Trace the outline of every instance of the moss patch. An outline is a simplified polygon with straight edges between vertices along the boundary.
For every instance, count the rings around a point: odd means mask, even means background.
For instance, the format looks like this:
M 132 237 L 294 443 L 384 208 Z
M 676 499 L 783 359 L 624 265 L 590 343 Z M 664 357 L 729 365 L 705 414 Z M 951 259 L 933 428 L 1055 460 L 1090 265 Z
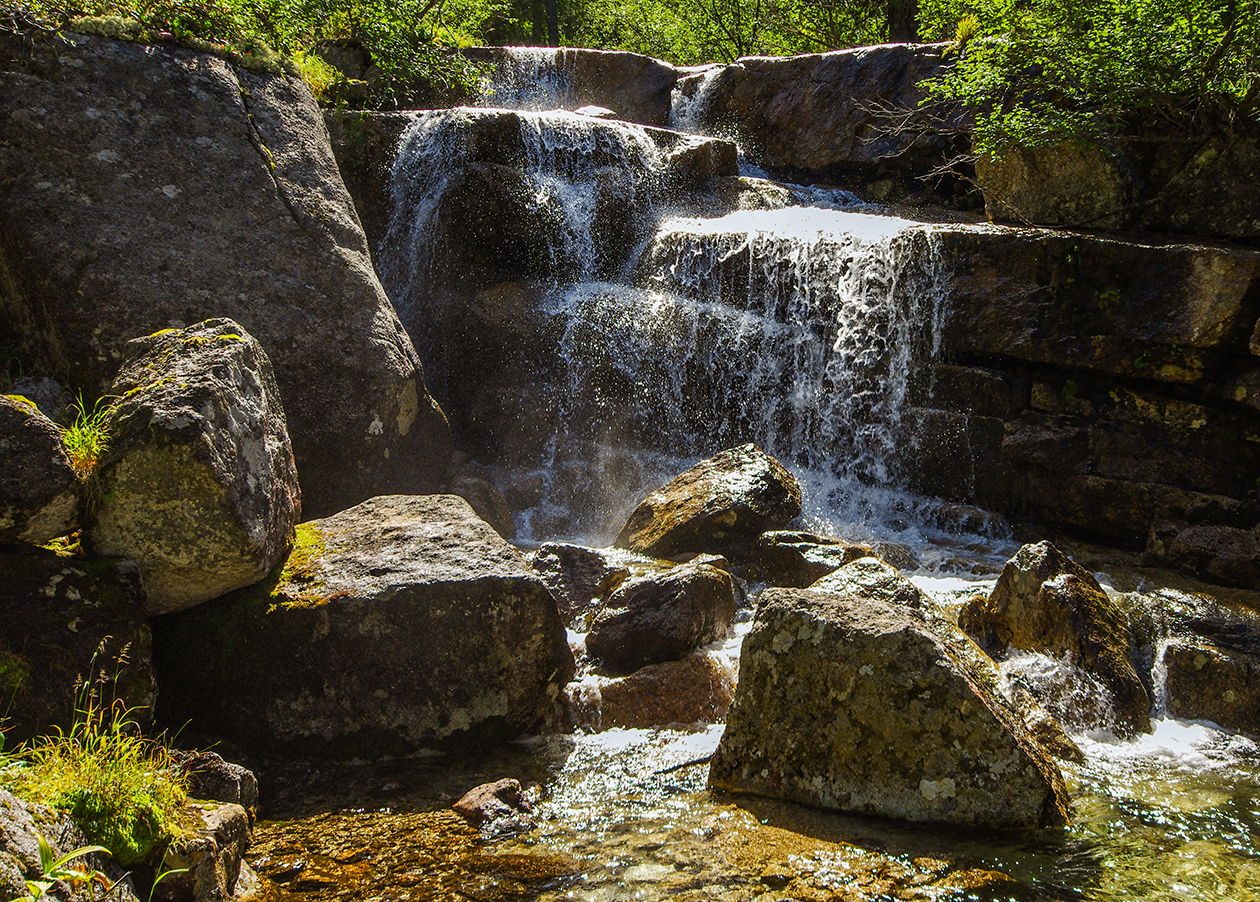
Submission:
M 319 527 L 311 523 L 303 523 L 296 527 L 292 549 L 282 568 L 277 582 L 269 593 L 275 607 L 292 607 L 318 605 L 327 599 L 323 596 L 324 581 L 318 577 L 318 563 L 326 553 L 327 548 L 324 536 Z

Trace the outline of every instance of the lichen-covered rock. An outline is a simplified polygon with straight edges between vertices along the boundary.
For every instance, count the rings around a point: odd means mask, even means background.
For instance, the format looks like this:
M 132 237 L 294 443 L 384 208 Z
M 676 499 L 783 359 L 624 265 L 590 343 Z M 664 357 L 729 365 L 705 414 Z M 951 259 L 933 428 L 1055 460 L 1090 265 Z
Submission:
M 161 902 L 228 902 L 236 896 L 242 872 L 250 871 L 244 859 L 250 840 L 250 817 L 239 804 L 198 801 L 191 801 L 185 806 L 184 837 L 168 848 L 161 862 L 160 871 L 169 872 L 153 889 L 151 899 Z
M 728 572 L 697 562 L 677 566 L 658 574 L 630 580 L 616 589 L 592 619 L 586 641 L 587 652 L 609 672 L 625 674 L 650 664 L 679 659 L 696 648 L 724 637 L 734 617 L 736 607 L 732 577 Z
M 815 582 L 808 589 L 855 598 L 872 600 L 919 609 L 927 608 L 930 603 L 924 594 L 908 579 L 895 569 L 876 557 L 867 555 L 852 561 Z
M 4 462 L 0 472 L 0 543 L 41 544 L 72 531 L 77 521 L 79 498 L 79 481 L 66 455 L 57 426 L 39 411 L 34 403 L 21 396 L 0 395 L 0 459 Z
M 39 805 L 23 802 L 4 789 L 0 787 L 0 897 L 17 900 L 30 897 L 24 880 L 38 878 L 44 873 L 38 841 L 41 836 L 48 841 L 56 858 L 89 844 L 80 829 L 75 826 L 67 814 Z M 137 898 L 130 876 L 103 854 L 91 853 L 74 860 L 73 864 L 82 864 L 87 870 L 101 872 L 114 887 L 105 898 L 112 902 L 136 902 Z M 87 881 L 73 883 L 58 881 L 45 898 L 59 902 L 97 902 L 102 899 L 101 886 Z
M 1165 672 L 1165 701 L 1167 712 L 1174 717 L 1209 720 L 1226 729 L 1260 737 L 1260 635 L 1253 632 L 1242 642 L 1235 642 L 1228 646 L 1197 638 L 1175 640 L 1168 643 L 1162 653 Z
M 650 728 L 720 722 L 725 718 L 733 697 L 735 682 L 730 670 L 706 653 L 695 653 L 679 660 L 648 665 L 620 678 L 588 680 L 571 683 L 566 692 L 568 710 L 573 721 L 582 728 L 598 731 L 616 728 Z
M 6 235 L 0 261 L 6 287 L 0 317 L 17 339 L 22 362 L 62 374 L 90 398 L 103 393 L 119 367 L 128 340 L 167 327 L 184 327 L 213 316 L 230 316 L 256 337 L 275 364 L 309 516 L 322 516 L 379 493 L 435 491 L 443 482 L 452 450 L 445 418 L 427 393 L 418 359 L 375 275 L 360 222 L 340 177 L 316 102 L 301 78 L 248 72 L 219 57 L 180 48 L 36 30 L 0 36 L 0 221 Z
M 158 684 L 152 660 L 150 631 L 143 617 L 143 591 L 134 564 L 115 560 L 60 557 L 50 552 L 32 550 L 30 554 L 0 553 L 0 699 L 4 699 L 5 738 L 8 748 L 57 727 L 68 730 L 73 722 L 77 686 L 81 678 L 97 681 L 99 673 L 107 675 L 96 686 L 104 700 L 119 699 L 142 725 L 151 722 Z
M 1095 228 L 1116 228 L 1123 224 L 1127 197 L 1125 180 L 1115 162 L 1097 147 L 1082 147 L 1069 142 L 1051 147 L 1009 150 L 998 158 L 982 155 L 976 161 L 976 180 L 984 194 L 986 214 L 995 222 Z
M 936 821 L 997 828 L 1025 828 L 1065 823 L 1067 796 L 1059 770 L 1004 701 L 977 678 L 913 612 L 899 607 L 802 590 L 772 589 L 762 595 L 753 629 L 745 640 L 740 660 L 740 678 L 726 730 L 711 763 L 710 782 L 716 788 L 781 798 L 810 805 L 917 821 Z
M 172 763 L 187 780 L 189 796 L 194 799 L 236 804 L 242 807 L 249 815 L 252 824 L 258 801 L 258 784 L 254 773 L 241 765 L 226 761 L 217 753 L 210 751 L 198 751 L 192 752 L 170 749 L 169 753 Z
M 616 563 L 606 551 L 559 543 L 546 543 L 535 550 L 529 559 L 532 569 L 537 572 L 552 594 L 566 623 L 582 613 L 596 600 L 608 595 L 631 575 L 630 569 L 622 564 Z
M 1076 725 L 1115 729 L 1122 736 L 1150 731 L 1150 698 L 1133 665 L 1134 645 L 1127 618 L 1106 595 L 1092 575 L 1049 542 L 1023 546 L 1004 568 L 990 596 L 975 598 L 959 615 L 960 626 L 992 656 L 1003 656 L 1012 649 L 1043 653 L 1066 659 L 1074 666 L 1101 681 L 1102 687 L 1112 698 L 1100 708 L 1110 712 L 1104 722 Z M 1069 698 L 1038 698 L 1063 722 L 1075 722 Z
M 845 542 L 838 539 L 796 531 L 774 530 L 761 534 L 750 544 L 744 557 L 746 563 L 740 574 L 744 578 L 782 587 L 805 588 L 856 559 L 870 555 L 870 546 Z
M 573 661 L 555 602 L 521 557 L 458 496 L 438 495 L 377 497 L 337 515 L 298 526 L 293 552 L 266 582 L 193 609 L 153 619 L 157 662 L 165 682 L 161 711 L 173 722 L 189 721 L 201 732 L 230 736 L 261 750 L 299 749 L 319 755 L 382 755 L 465 741 L 508 739 L 535 726 L 552 708 L 561 688 L 573 674 Z
M 145 583 L 147 613 L 158 614 L 184 609 L 261 580 L 286 555 L 301 508 L 299 485 L 283 409 L 270 361 L 258 343 L 232 320 L 216 319 L 186 329 L 162 331 L 132 344 L 135 354 L 115 379 L 110 392 L 119 398 L 109 420 L 111 447 L 99 465 L 100 499 L 84 537 L 97 554 L 136 560 Z
M 633 510 L 613 544 L 654 557 L 669 557 L 680 553 L 700 551 L 731 556 L 741 553 L 752 539 L 764 532 L 785 527 L 801 513 L 801 491 L 798 483 L 779 462 L 751 443 L 730 449 L 703 461 L 650 494 Z

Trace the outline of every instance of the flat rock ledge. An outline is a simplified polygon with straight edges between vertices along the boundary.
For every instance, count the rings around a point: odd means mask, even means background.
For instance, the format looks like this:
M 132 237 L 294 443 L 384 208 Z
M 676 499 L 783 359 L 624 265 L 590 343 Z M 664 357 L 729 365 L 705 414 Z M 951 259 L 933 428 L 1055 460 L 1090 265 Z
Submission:
M 1023 829 L 1067 823 L 1067 792 L 1058 768 L 1012 710 L 961 663 L 913 611 L 883 603 L 791 589 L 771 589 L 762 595 L 753 629 L 743 644 L 738 687 L 725 732 L 711 763 L 710 784 L 719 789 L 774 797 L 814 806 L 915 821 L 943 822 L 986 828 Z

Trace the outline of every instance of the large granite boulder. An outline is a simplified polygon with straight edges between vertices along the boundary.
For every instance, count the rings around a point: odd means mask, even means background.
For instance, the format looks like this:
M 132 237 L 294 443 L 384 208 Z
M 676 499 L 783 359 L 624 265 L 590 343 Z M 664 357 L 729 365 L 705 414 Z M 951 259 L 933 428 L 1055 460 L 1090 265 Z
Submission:
M 756 620 L 742 648 L 739 682 L 726 730 L 711 763 L 710 782 L 716 788 L 781 798 L 809 805 L 917 821 L 936 821 L 994 828 L 1027 828 L 1065 823 L 1068 799 L 1059 769 L 997 693 L 984 685 L 913 612 L 897 606 L 801 590 L 771 589 L 761 595 Z
M 0 699 L 4 699 L 5 739 L 9 747 L 55 728 L 68 729 L 74 722 L 79 683 L 86 678 L 99 699 L 109 703 L 117 698 L 140 724 L 151 723 L 158 684 L 152 659 L 150 630 L 143 617 L 143 590 L 134 563 L 112 560 L 61 557 L 53 553 L 33 550 L 26 554 L 0 553 Z
M 30 892 L 25 881 L 39 879 L 43 874 L 39 842 L 40 836 L 48 841 L 56 859 L 89 844 L 80 829 L 76 827 L 67 814 L 39 805 L 26 803 L 0 787 L 0 897 L 16 900 L 30 898 Z M 114 886 L 108 897 L 115 902 L 137 902 L 137 896 L 130 876 L 104 854 L 94 852 L 72 860 L 71 866 L 82 866 L 90 872 L 101 872 Z M 100 886 L 86 880 L 80 882 L 58 881 L 45 898 L 68 902 L 95 902 L 101 898 Z
M 790 57 L 748 57 L 707 76 L 692 102 L 701 125 L 739 136 L 751 157 L 767 167 L 870 180 L 892 174 L 907 181 L 942 164 L 950 142 L 940 135 L 893 129 L 892 124 L 900 113 L 914 110 L 925 95 L 919 82 L 939 72 L 944 45 L 893 44 Z
M 519 106 L 529 109 L 559 109 L 574 110 L 588 106 L 604 107 L 620 119 L 652 126 L 666 126 L 670 120 L 672 89 L 679 76 L 679 70 L 664 61 L 634 53 L 577 48 L 527 48 L 494 46 L 465 48 L 462 52 L 472 61 L 494 65 L 494 70 L 485 89 L 486 102 L 496 106 Z
M 764 532 L 785 527 L 801 513 L 801 491 L 798 483 L 779 462 L 751 443 L 722 452 L 703 461 L 650 494 L 632 512 L 613 543 L 617 546 L 657 557 L 667 557 L 686 552 L 704 552 L 731 556 L 742 552 L 753 539 Z
M 339 514 L 299 526 L 293 552 L 266 582 L 189 610 L 153 619 L 155 653 L 165 687 L 160 715 L 203 732 L 229 736 L 261 750 L 299 749 L 312 754 L 379 756 L 446 744 L 510 738 L 537 725 L 549 712 L 575 667 L 555 602 L 519 554 L 455 495 L 377 497 Z
M 0 475 L 0 543 L 41 544 L 71 531 L 77 523 L 79 500 L 79 480 L 65 452 L 58 427 L 38 410 L 34 403 L 21 396 L 0 395 L 0 457 L 4 462 Z
M 244 858 L 250 842 L 250 819 L 245 809 L 238 804 L 200 801 L 191 801 L 185 806 L 182 838 L 165 851 L 158 871 L 170 873 L 154 886 L 150 896 L 150 902 L 228 902 L 235 898 L 248 898 L 250 893 L 241 890 L 256 890 L 256 879 Z
M 376 278 L 362 229 L 336 166 L 316 103 L 302 79 L 239 70 L 222 58 L 170 46 L 148 46 L 62 32 L 0 35 L 0 322 L 19 339 L 18 354 L 27 365 L 38 364 L 91 397 L 105 392 L 134 337 L 219 316 L 230 316 L 256 337 L 274 363 L 309 515 L 320 516 L 386 491 L 432 491 L 441 485 L 452 449 L 442 412 L 428 395 L 417 356 Z
M 612 593 L 592 619 L 586 641 L 586 651 L 610 673 L 625 674 L 650 664 L 679 659 L 698 647 L 725 637 L 735 614 L 736 606 L 733 582 L 728 572 L 698 561 L 673 567 L 660 574 L 641 577 L 624 583 Z
M 959 625 L 992 656 L 1003 657 L 1013 650 L 1036 652 L 1058 657 L 1101 682 L 1101 691 L 1111 697 L 1100 706 L 1102 722 L 1081 722 L 1083 715 L 1071 693 L 1039 696 L 1039 700 L 1063 722 L 1077 727 L 1110 728 L 1125 736 L 1150 731 L 1150 698 L 1134 667 L 1135 647 L 1126 616 L 1104 593 L 1094 576 L 1047 541 L 1025 546 L 1007 563 L 989 597 L 977 596 L 959 615 Z
M 139 564 L 146 591 L 147 613 L 159 614 L 190 607 L 263 579 L 287 553 L 301 509 L 298 477 L 272 365 L 257 341 L 231 320 L 215 319 L 184 329 L 163 331 L 129 344 L 133 354 L 110 388 L 118 399 L 108 421 L 111 445 L 98 467 L 100 498 L 85 533 L 85 541 L 98 555 L 130 558 Z

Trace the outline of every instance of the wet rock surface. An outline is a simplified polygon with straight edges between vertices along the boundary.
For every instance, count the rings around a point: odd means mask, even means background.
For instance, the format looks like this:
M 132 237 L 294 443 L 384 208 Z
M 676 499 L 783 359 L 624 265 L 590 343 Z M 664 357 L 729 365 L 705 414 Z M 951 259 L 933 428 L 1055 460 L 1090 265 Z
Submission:
M 725 571 L 697 562 L 673 567 L 660 574 L 629 580 L 616 589 L 592 618 L 586 640 L 587 653 L 611 674 L 625 674 L 647 665 L 679 659 L 698 647 L 725 637 L 735 614 L 736 604 L 731 576 Z
M 617 562 L 604 550 L 561 543 L 545 543 L 530 555 L 530 565 L 548 587 L 556 601 L 563 619 L 566 623 L 585 612 L 593 602 L 606 596 L 632 575 L 629 568 Z
M 527 823 L 533 808 L 519 781 L 513 778 L 504 779 L 475 787 L 465 794 L 452 806 L 456 813 L 475 826 L 508 818 L 525 818 Z
M 1236 637 L 1235 641 L 1218 644 L 1205 639 L 1188 638 L 1171 642 L 1164 648 L 1163 661 L 1165 669 L 1165 704 L 1170 715 L 1182 718 L 1211 721 L 1226 729 L 1260 738 L 1260 632 L 1253 631 L 1248 635 Z
M 811 591 L 823 592 L 852 598 L 865 599 L 914 608 L 927 608 L 931 603 L 921 591 L 895 568 L 876 557 L 867 555 L 850 562 L 808 586 Z
M 518 554 L 459 497 L 440 496 L 382 496 L 329 518 L 301 525 L 288 561 L 259 586 L 154 621 L 159 666 L 171 688 L 162 695 L 163 711 L 201 731 L 231 736 L 258 749 L 304 748 L 321 755 L 389 754 L 445 743 L 510 738 L 540 722 L 573 672 L 573 662 L 554 600 Z
M 786 527 L 801 511 L 801 490 L 795 479 L 775 460 L 753 444 L 747 444 L 710 457 L 647 496 L 632 512 L 613 544 L 651 556 L 668 557 L 677 553 L 702 551 L 730 556 L 740 553 L 752 539 L 766 531 Z
M 1003 657 L 1014 649 L 1068 658 L 1072 665 L 1101 681 L 1101 690 L 1111 698 L 1099 701 L 1098 711 L 1105 719 L 1101 722 L 1081 723 L 1072 698 L 1057 698 L 1045 693 L 1038 699 L 1061 719 L 1077 727 L 1110 728 L 1125 735 L 1150 731 L 1150 698 L 1134 667 L 1134 642 L 1126 615 L 1104 594 L 1095 577 L 1048 542 L 1024 546 L 1004 568 L 990 596 L 973 600 L 959 616 L 959 625 L 993 656 Z
M 287 426 L 271 362 L 257 341 L 232 320 L 216 319 L 185 329 L 160 332 L 128 344 L 132 356 L 112 384 L 109 392 L 119 399 L 107 420 L 111 446 L 97 468 L 101 495 L 85 534 L 85 541 L 98 555 L 128 558 L 138 563 L 146 591 L 146 613 L 153 615 L 184 609 L 261 580 L 287 554 L 301 509 L 301 496 Z
M 598 679 L 593 686 L 589 680 L 572 683 L 566 690 L 566 701 L 571 718 L 578 727 L 597 731 L 615 728 L 647 728 L 716 723 L 723 721 L 733 698 L 735 682 L 729 670 L 711 656 L 699 652 L 678 660 L 649 665 L 618 679 Z
M 711 766 L 710 782 L 716 788 L 786 799 L 812 805 L 918 821 L 935 821 L 994 827 L 1032 827 L 1066 821 L 1067 795 L 1057 767 L 1001 698 L 980 684 L 916 615 L 894 606 L 800 590 L 772 589 L 761 595 L 754 627 L 743 644 L 739 684 L 726 729 Z
M 21 396 L 0 395 L 0 458 L 5 462 L 0 476 L 0 543 L 41 544 L 71 531 L 77 523 L 79 502 L 79 480 L 65 453 L 58 427 L 38 410 L 34 403 Z
M 28 554 L 0 553 L 0 693 L 5 705 L 5 741 L 7 749 L 55 728 L 69 729 L 74 721 L 77 686 L 82 679 L 96 682 L 98 673 L 107 675 L 96 687 L 104 697 L 121 699 L 140 723 L 149 724 L 158 688 L 152 657 L 150 629 L 143 616 L 143 589 L 134 565 L 119 560 L 70 558 L 35 550 Z
M 807 533 L 773 529 L 758 536 L 749 546 L 744 558 L 745 564 L 739 573 L 745 578 L 775 586 L 805 589 L 820 579 L 851 562 L 870 553 L 870 547 Z
M 186 326 L 212 316 L 230 316 L 256 337 L 275 364 L 308 514 L 321 516 L 384 491 L 434 491 L 443 481 L 451 451 L 448 427 L 425 387 L 419 361 L 374 273 L 361 227 L 336 167 L 315 101 L 302 80 L 240 71 L 221 58 L 182 49 L 41 31 L 0 37 L 0 175 L 7 187 L 0 201 L 0 219 L 7 234 L 2 264 L 14 288 L 6 293 L 4 322 L 15 334 L 23 363 L 63 374 L 90 399 L 104 392 L 122 360 L 126 341 L 159 329 Z

